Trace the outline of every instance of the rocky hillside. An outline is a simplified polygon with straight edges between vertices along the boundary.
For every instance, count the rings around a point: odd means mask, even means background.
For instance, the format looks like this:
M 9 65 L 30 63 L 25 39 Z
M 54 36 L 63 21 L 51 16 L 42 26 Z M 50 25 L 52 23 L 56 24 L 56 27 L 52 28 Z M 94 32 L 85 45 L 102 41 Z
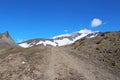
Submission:
M 5 33 L 1 35 L 1 42 L 0 44 L 3 45 L 0 49 L 0 80 L 120 80 L 120 32 L 107 32 L 105 33 L 99 34 L 95 37 L 89 38 L 89 35 L 75 42 L 74 44 L 70 45 L 54 47 L 55 46 L 42 46 L 44 45 L 38 46 L 33 46 L 28 48 L 16 47 L 11 47 L 12 45 L 16 45 L 15 44 L 10 37 L 8 33 Z M 10 46 L 10 47 L 11 48 L 5 48 L 6 46 Z
M 99 66 L 97 63 L 97 65 L 90 61 L 90 60 L 78 55 L 76 51 L 71 49 L 70 47 L 57 47 L 41 46 L 37 46 L 25 49 L 27 48 L 13 48 L 2 51 L 0 49 L 0 80 L 120 80 L 120 77 L 113 73 L 111 73 L 107 71 L 103 68 L 102 69 L 97 66 Z
M 11 47 L 17 47 L 17 45 L 13 40 L 9 34 L 10 33 L 6 32 L 1 34 L 0 35 L 0 48 Z
M 106 32 L 101 34 L 96 37 L 92 38 L 85 38 L 77 41 L 71 46 L 75 49 L 79 51 L 78 53 L 83 56 L 90 60 L 92 60 L 92 61 L 100 66 L 101 66 L 106 69 L 108 69 L 112 72 L 115 73 L 115 74 L 120 76 L 120 31 L 116 32 Z

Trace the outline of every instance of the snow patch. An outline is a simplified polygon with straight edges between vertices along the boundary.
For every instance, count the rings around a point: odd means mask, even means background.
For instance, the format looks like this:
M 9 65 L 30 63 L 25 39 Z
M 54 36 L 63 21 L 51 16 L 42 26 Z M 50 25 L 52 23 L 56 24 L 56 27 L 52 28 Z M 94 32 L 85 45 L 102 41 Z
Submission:
M 48 45 L 55 46 L 53 47 L 57 46 L 57 44 L 51 41 L 45 40 L 47 41 L 40 41 L 35 45 L 43 44 L 44 46 Z
M 54 46 L 54 47 L 58 45 L 54 42 L 49 41 L 45 41 L 46 44 Z
M 78 32 L 80 33 L 85 34 L 89 34 L 94 32 L 92 31 L 87 29 L 83 29 Z
M 54 39 L 60 37 L 71 36 L 71 34 L 63 34 L 61 35 L 55 36 L 51 39 Z
M 87 38 L 93 38 L 97 36 L 98 34 L 94 35 L 93 35 Z
M 30 47 L 30 44 L 25 43 L 21 43 L 21 44 L 18 45 L 22 47 L 24 48 L 26 48 Z
M 83 29 L 81 30 L 71 34 L 64 34 L 57 36 L 56 36 L 52 38 L 54 40 L 52 41 L 48 39 L 49 40 L 40 40 L 39 42 L 35 42 L 37 41 L 35 40 L 28 44 L 29 43 L 23 43 L 19 44 L 21 47 L 26 48 L 31 47 L 35 45 L 40 45 L 40 44 L 45 46 L 50 45 L 55 47 L 58 46 L 63 46 L 74 43 L 76 41 L 80 39 L 85 37 L 89 38 L 92 38 L 97 36 L 97 33 L 95 36 L 94 32 L 95 34 L 95 32 L 92 31 L 87 29 Z M 94 35 L 92 35 L 88 37 L 86 36 L 90 34 L 92 34 Z M 59 40 L 60 37 L 64 37 L 60 39 Z M 72 39 L 70 39 L 71 36 Z M 74 36 L 75 34 L 75 38 Z M 81 34 L 78 34 L 79 33 Z
M 81 35 L 75 38 L 73 42 L 74 42 L 88 35 L 89 34 L 81 34 Z
M 55 40 L 53 41 L 59 45 L 57 46 L 62 46 L 73 43 L 74 42 L 66 38 L 65 38 L 61 40 Z

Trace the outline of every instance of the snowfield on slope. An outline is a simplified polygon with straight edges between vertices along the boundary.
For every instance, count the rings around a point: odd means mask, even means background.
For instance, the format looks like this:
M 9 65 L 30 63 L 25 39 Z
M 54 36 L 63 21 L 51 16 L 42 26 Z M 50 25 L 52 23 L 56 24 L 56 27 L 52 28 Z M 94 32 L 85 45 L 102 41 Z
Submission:
M 96 32 L 87 29 L 83 29 L 83 30 L 78 31 L 74 33 L 68 34 L 64 34 L 56 36 L 52 38 L 52 42 L 51 40 L 41 40 L 38 42 L 32 41 L 32 42 L 28 44 L 27 42 L 20 43 L 19 46 L 23 47 L 24 48 L 32 47 L 33 46 L 38 45 L 42 45 L 47 46 L 48 45 L 56 47 L 57 46 L 63 46 L 74 43 L 76 41 L 80 39 L 85 37 L 90 34 L 94 33 Z M 92 38 L 97 36 L 96 35 L 92 35 L 88 38 Z M 76 35 L 77 33 L 77 37 Z

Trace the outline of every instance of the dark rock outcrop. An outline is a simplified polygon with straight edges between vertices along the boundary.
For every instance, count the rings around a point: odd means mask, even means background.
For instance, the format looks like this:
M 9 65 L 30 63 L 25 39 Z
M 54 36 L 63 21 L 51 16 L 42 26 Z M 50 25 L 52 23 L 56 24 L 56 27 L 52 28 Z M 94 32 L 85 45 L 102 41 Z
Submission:
M 16 47 L 17 45 L 11 37 L 8 32 L 4 32 L 6 33 L 1 33 L 0 36 L 0 48 L 12 47 Z

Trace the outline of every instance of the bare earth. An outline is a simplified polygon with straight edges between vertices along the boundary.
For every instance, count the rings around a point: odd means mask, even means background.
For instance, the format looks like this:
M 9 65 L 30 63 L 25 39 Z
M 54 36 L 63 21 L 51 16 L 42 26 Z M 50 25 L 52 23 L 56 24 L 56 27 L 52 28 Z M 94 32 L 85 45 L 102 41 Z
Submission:
M 5 51 L 4 50 L 0 51 L 0 80 L 120 80 L 120 78 L 116 76 L 117 75 L 111 73 L 106 70 L 99 67 L 90 61 L 81 56 L 78 56 L 76 51 L 69 49 L 71 48 L 59 47 L 35 47 L 37 48 L 33 48 L 25 50 L 24 49 L 22 50 L 14 49 L 9 52 Z

